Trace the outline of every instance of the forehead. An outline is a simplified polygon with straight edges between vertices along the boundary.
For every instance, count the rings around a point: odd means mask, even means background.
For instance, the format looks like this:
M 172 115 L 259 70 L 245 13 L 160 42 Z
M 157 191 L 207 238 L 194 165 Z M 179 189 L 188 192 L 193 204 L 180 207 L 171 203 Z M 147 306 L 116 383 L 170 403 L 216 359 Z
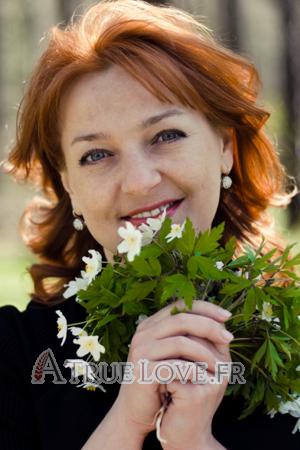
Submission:
M 65 126 L 68 122 L 79 121 L 92 121 L 100 118 L 107 122 L 111 119 L 130 120 L 131 117 L 137 116 L 141 119 L 141 113 L 149 115 L 166 109 L 166 103 L 163 103 L 137 80 L 119 66 L 114 65 L 105 71 L 88 74 L 84 75 L 73 83 L 63 96 L 61 104 L 61 118 Z M 170 103 L 174 105 L 180 105 L 178 101 L 171 92 L 165 89 L 165 93 L 170 99 Z

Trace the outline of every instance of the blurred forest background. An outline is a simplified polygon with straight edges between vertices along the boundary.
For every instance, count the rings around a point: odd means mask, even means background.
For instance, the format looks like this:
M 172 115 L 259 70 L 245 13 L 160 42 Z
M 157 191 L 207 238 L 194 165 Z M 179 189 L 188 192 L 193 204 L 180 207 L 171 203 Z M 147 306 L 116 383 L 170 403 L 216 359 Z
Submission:
M 290 174 L 298 178 L 299 186 L 300 162 L 300 116 L 299 112 L 300 96 L 300 0 L 176 0 L 162 3 L 170 3 L 202 17 L 204 22 L 226 46 L 249 58 L 254 62 L 260 73 L 263 87 L 261 101 L 272 113 L 268 128 L 269 132 L 276 141 L 282 160 L 287 167 Z M 30 73 L 47 40 L 47 32 L 51 26 L 60 23 L 66 23 L 74 11 L 78 14 L 86 7 L 96 2 L 86 1 L 68 0 L 11 0 L 0 2 L 0 159 L 4 159 L 14 139 L 17 108 Z M 36 194 L 30 187 L 16 184 L 1 172 L 0 177 L 1 200 L 0 205 L 0 246 L 1 250 L 0 269 L 0 305 L 14 304 L 23 310 L 28 300 L 28 293 L 31 289 L 31 282 L 26 272 L 26 268 L 33 259 L 18 236 L 18 223 L 22 210 L 31 197 Z M 274 212 L 278 227 L 290 242 L 300 241 L 300 202 L 298 194 L 287 211 Z

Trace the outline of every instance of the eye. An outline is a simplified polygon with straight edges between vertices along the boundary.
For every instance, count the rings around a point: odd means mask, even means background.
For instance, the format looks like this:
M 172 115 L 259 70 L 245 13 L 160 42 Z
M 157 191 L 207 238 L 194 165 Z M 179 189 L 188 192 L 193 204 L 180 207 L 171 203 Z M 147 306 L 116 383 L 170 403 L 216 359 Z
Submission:
M 92 164 L 97 162 L 103 159 L 106 154 L 110 155 L 109 152 L 103 150 L 95 149 L 85 153 L 80 159 L 79 161 L 79 165 Z
M 177 140 L 178 140 L 178 135 L 179 137 L 184 137 L 188 136 L 182 131 L 174 129 L 169 129 L 171 130 L 164 130 L 156 135 L 153 142 L 154 143 L 158 142 L 159 144 L 158 139 L 161 137 L 165 137 L 168 139 L 162 139 L 162 143 L 166 142 L 167 143 Z

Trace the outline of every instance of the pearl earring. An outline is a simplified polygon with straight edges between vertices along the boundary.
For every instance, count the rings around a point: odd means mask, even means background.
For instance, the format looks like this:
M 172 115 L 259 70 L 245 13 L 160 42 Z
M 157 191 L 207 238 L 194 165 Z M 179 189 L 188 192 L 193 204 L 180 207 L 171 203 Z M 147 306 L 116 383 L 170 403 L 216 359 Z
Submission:
M 222 177 L 222 187 L 225 189 L 229 189 L 232 185 L 232 180 L 230 176 L 226 175 Z
M 85 223 L 83 218 L 82 218 L 74 212 L 74 210 L 73 209 L 72 213 L 74 217 L 73 224 L 74 229 L 77 231 L 82 231 L 84 229 Z

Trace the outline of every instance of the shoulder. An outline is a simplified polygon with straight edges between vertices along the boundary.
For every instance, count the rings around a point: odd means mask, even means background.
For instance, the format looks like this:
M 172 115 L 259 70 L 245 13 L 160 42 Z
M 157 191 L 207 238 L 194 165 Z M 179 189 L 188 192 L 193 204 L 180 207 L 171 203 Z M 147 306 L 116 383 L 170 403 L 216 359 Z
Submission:
M 22 314 L 16 307 L 7 305 L 0 308 L 0 356 L 1 358 L 10 356 L 12 360 L 16 355 L 19 341 L 22 334 Z
M 24 311 L 19 311 L 15 306 L 6 306 L 0 307 L 0 357 L 9 360 L 10 364 L 21 366 L 32 365 L 33 361 L 39 353 L 49 347 L 59 348 L 59 341 L 57 338 L 57 310 L 61 310 L 66 317 L 69 323 L 83 320 L 85 316 L 84 308 L 77 304 L 72 298 L 59 304 L 42 304 L 32 300 Z

